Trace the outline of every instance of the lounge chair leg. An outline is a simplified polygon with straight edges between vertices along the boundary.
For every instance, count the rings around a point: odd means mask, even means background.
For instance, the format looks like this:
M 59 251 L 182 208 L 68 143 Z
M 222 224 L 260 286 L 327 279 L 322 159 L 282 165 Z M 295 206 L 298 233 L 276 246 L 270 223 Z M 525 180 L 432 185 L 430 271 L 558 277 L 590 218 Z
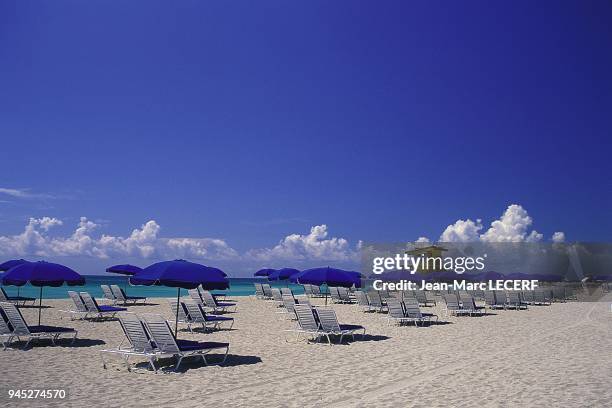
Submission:
M 182 361 L 183 357 L 184 356 L 178 356 L 178 360 L 176 365 L 174 369 L 174 371 L 177 371 Z

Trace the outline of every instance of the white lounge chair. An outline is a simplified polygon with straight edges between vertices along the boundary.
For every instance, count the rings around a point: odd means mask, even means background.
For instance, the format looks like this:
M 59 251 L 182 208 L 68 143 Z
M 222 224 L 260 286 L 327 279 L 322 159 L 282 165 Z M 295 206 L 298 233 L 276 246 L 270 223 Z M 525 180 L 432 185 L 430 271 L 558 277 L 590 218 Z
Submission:
M 73 303 L 75 309 L 71 310 L 62 310 L 62 312 L 69 313 L 71 314 L 71 320 L 74 320 L 74 315 L 80 320 L 87 319 L 89 312 L 87 308 L 82 299 L 78 293 L 74 291 L 69 291 L 67 292 Z
M 213 295 L 208 291 L 205 290 L 201 292 L 203 302 L 205 307 L 212 309 L 213 313 L 223 312 L 232 307 L 235 313 L 237 306 L 235 303 L 227 302 L 217 302 Z
M 120 312 L 117 316 L 125 336 L 117 348 L 100 350 L 100 354 L 104 368 L 107 369 L 107 363 L 104 357 L 107 354 L 119 354 L 125 361 L 128 371 L 131 371 L 131 366 L 128 359 L 132 356 L 143 357 L 147 359 L 151 368 L 157 373 L 157 369 L 154 363 L 160 353 L 154 345 L 146 331 L 142 322 L 135 314 L 126 312 Z M 125 339 L 128 340 L 128 344 L 124 345 Z
M 87 309 L 88 315 L 89 318 L 100 319 L 110 318 L 114 318 L 117 313 L 122 311 L 126 311 L 126 308 L 104 305 L 98 305 L 97 301 L 87 292 L 80 292 L 79 294 L 85 305 Z
M 339 324 L 334 310 L 330 308 L 317 307 L 315 311 L 318 317 L 321 329 L 327 339 L 329 344 L 332 345 L 330 336 L 336 335 L 340 336 L 339 343 L 342 343 L 344 336 L 349 335 L 354 339 L 355 332 L 362 331 L 361 335 L 365 335 L 366 330 L 362 325 L 343 324 Z
M 1 302 L 0 307 L 4 313 L 8 320 L 8 325 L 12 326 L 11 338 L 28 338 L 23 348 L 26 349 L 32 340 L 45 339 L 50 339 L 53 345 L 55 345 L 56 340 L 60 337 L 65 334 L 73 336 L 71 344 L 73 344 L 78 334 L 77 330 L 71 328 L 51 326 L 42 325 L 30 326 L 27 324 L 18 308 L 14 304 L 6 302 Z
M 229 343 L 213 342 L 201 342 L 186 340 L 180 340 L 175 338 L 173 333 L 166 320 L 160 315 L 147 315 L 141 316 L 147 331 L 159 351 L 154 358 L 165 357 L 177 357 L 177 363 L 174 370 L 178 370 L 183 359 L 187 357 L 201 357 L 204 364 L 209 365 L 205 355 L 213 351 L 226 349 L 221 364 L 225 363 L 229 349 Z
M 5 292 L 4 288 L 0 287 L 0 302 L 5 302 L 14 303 L 18 305 L 21 301 L 24 306 L 27 302 L 31 302 L 33 304 L 34 304 L 36 300 L 35 298 L 19 296 L 10 296 Z
M 117 303 L 117 299 L 113 293 L 109 285 L 100 285 L 101 288 L 103 292 L 105 298 L 115 304 Z
M 205 330 L 213 330 L 220 329 L 221 324 L 229 322 L 230 324 L 227 330 L 229 330 L 233 327 L 234 319 L 230 317 L 214 315 L 209 314 L 203 309 L 202 305 L 194 302 L 186 302 L 183 304 L 188 312 L 188 316 L 192 323 L 197 323 L 201 324 Z
M 125 305 L 130 301 L 134 304 L 140 300 L 141 300 L 146 303 L 146 297 L 134 296 L 128 296 L 124 291 L 124 290 L 117 285 L 111 285 L 110 287 L 112 291 L 112 293 L 115 297 L 118 302 L 120 302 Z

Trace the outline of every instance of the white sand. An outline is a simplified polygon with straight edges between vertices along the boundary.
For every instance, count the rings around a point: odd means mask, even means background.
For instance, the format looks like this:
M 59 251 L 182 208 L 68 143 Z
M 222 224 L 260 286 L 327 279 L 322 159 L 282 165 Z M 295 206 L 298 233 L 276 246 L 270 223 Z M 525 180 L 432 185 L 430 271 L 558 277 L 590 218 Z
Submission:
M 179 336 L 186 339 L 227 341 L 232 344 L 226 366 L 204 366 L 199 362 L 186 361 L 181 374 L 156 374 L 142 370 L 129 373 L 118 359 L 106 371 L 102 366 L 98 350 L 117 346 L 123 337 L 118 321 L 91 322 L 60 320 L 59 310 L 67 307 L 68 301 L 45 301 L 54 308 L 43 310 L 43 323 L 76 327 L 79 331 L 78 347 L 70 347 L 66 341 L 55 347 L 41 343 L 26 351 L 8 350 L 0 353 L 0 390 L 5 393 L 8 388 L 67 388 L 70 396 L 61 406 L 127 406 L 231 407 L 374 406 L 456 407 L 489 406 L 612 406 L 612 314 L 609 303 L 575 303 L 555 304 L 549 307 L 532 307 L 527 311 L 496 311 L 494 316 L 448 318 L 449 324 L 423 328 L 388 326 L 385 314 L 364 313 L 355 305 L 333 305 L 341 322 L 365 325 L 369 336 L 365 340 L 336 346 L 293 341 L 292 335 L 283 331 L 294 327 L 296 323 L 279 318 L 272 303 L 250 298 L 237 298 L 239 305 L 234 330 L 209 334 L 181 332 Z M 166 299 L 154 299 L 158 306 L 136 306 L 129 309 L 138 313 L 161 313 L 171 317 Z M 36 323 L 36 309 L 22 309 L 30 324 Z M 32 406 L 37 404 L 20 402 L 14 406 Z M 441 315 L 442 308 L 426 308 Z

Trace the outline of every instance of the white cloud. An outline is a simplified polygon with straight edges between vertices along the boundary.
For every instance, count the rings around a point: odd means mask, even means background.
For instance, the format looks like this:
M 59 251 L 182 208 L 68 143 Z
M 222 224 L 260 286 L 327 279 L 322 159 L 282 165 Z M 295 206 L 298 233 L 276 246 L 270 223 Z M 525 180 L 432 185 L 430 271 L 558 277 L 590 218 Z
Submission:
M 483 228 L 480 218 L 475 222 L 470 219 L 465 220 L 457 220 L 454 224 L 450 225 L 445 229 L 440 237 L 440 242 L 461 242 L 474 241 L 480 238 L 479 232 Z
M 564 232 L 554 232 L 552 236 L 552 241 L 555 243 L 561 243 L 565 242 L 565 236 Z
M 487 242 L 538 242 L 542 240 L 543 235 L 535 230 L 529 230 L 534 221 L 528 214 L 526 210 L 521 206 L 516 204 L 511 204 L 505 211 L 500 218 L 492 222 L 490 228 L 481 234 L 483 227 L 481 220 L 477 218 L 476 222 L 469 219 L 465 220 L 459 220 L 447 227 L 440 237 L 440 242 L 465 242 L 481 240 Z M 556 239 L 564 240 L 566 236 L 561 232 L 556 232 L 553 236 L 553 241 L 557 243 Z
M 350 247 L 349 243 L 345 238 L 328 237 L 327 225 L 323 225 L 325 224 L 311 227 L 310 233 L 305 235 L 295 234 L 291 234 L 282 239 L 277 245 L 272 248 L 255 249 L 247 252 L 246 256 L 254 259 L 263 261 L 278 260 L 317 260 L 342 261 L 355 260 L 357 256 L 357 250 L 364 244 L 360 241 L 355 249 Z
M 430 243 L 430 242 L 429 238 L 425 237 L 420 237 L 414 242 L 419 243 Z
M 30 189 L 24 189 L 2 188 L 0 186 L 0 194 L 7 195 L 11 197 L 23 199 L 42 198 L 53 198 L 53 196 L 49 194 L 37 193 L 33 193 L 28 190 Z
M 42 257 L 57 256 L 90 256 L 104 259 L 112 257 L 123 257 L 130 256 L 145 258 L 174 258 L 185 257 L 194 258 L 225 259 L 237 256 L 237 252 L 233 249 L 223 240 L 214 238 L 165 238 L 159 237 L 160 226 L 152 219 L 139 228 L 134 229 L 128 237 L 105 235 L 94 238 L 93 234 L 99 225 L 89 220 L 85 217 L 81 217 L 76 229 L 69 237 L 50 236 L 49 231 L 53 226 L 62 225 L 62 221 L 55 218 L 44 217 L 42 218 L 31 218 L 25 228 L 23 233 L 12 236 L 0 236 L 0 254 L 6 256 L 14 255 L 19 256 L 33 255 Z

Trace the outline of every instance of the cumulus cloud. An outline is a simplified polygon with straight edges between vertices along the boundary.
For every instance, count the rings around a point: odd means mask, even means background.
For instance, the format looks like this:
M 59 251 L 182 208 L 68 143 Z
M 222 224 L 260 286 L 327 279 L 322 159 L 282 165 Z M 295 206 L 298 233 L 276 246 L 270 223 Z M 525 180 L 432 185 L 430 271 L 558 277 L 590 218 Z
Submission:
M 543 235 L 535 230 L 530 230 L 533 220 L 522 206 L 515 204 L 511 204 L 505 211 L 500 218 L 492 222 L 490 228 L 481 234 L 483 227 L 482 221 L 478 218 L 475 222 L 469 219 L 465 220 L 459 220 L 447 227 L 440 237 L 440 241 L 445 242 L 468 242 L 472 241 L 499 242 L 538 242 L 542 240 Z M 564 232 L 556 232 L 553 236 L 553 242 L 561 242 L 565 239 Z
M 282 239 L 277 245 L 271 248 L 255 249 L 248 251 L 246 255 L 250 258 L 262 261 L 279 260 L 315 260 L 344 261 L 355 260 L 357 256 L 357 251 L 363 244 L 360 240 L 357 244 L 356 248 L 352 248 L 347 240 L 343 238 L 329 237 L 327 224 L 312 226 L 309 234 L 304 235 L 298 234 L 291 234 Z
M 72 235 L 65 237 L 51 236 L 49 230 L 55 226 L 62 225 L 62 221 L 58 219 L 49 217 L 42 218 L 31 218 L 21 234 L 10 236 L 0 236 L 0 255 L 7 256 L 20 256 L 33 255 L 42 257 L 57 256 L 90 256 L 104 259 L 112 257 L 171 258 L 187 257 L 192 258 L 225 259 L 237 256 L 237 252 L 233 249 L 223 240 L 215 238 L 164 238 L 159 236 L 160 228 L 156 221 L 152 220 L 133 230 L 129 236 L 125 237 L 108 235 L 94 236 L 95 230 L 100 226 L 82 216 Z
M 552 236 L 552 241 L 555 243 L 561 243 L 565 242 L 565 236 L 564 232 L 554 232 Z
M 429 238 L 425 237 L 421 236 L 423 237 L 420 237 L 414 242 L 419 243 L 430 243 L 430 242 Z

